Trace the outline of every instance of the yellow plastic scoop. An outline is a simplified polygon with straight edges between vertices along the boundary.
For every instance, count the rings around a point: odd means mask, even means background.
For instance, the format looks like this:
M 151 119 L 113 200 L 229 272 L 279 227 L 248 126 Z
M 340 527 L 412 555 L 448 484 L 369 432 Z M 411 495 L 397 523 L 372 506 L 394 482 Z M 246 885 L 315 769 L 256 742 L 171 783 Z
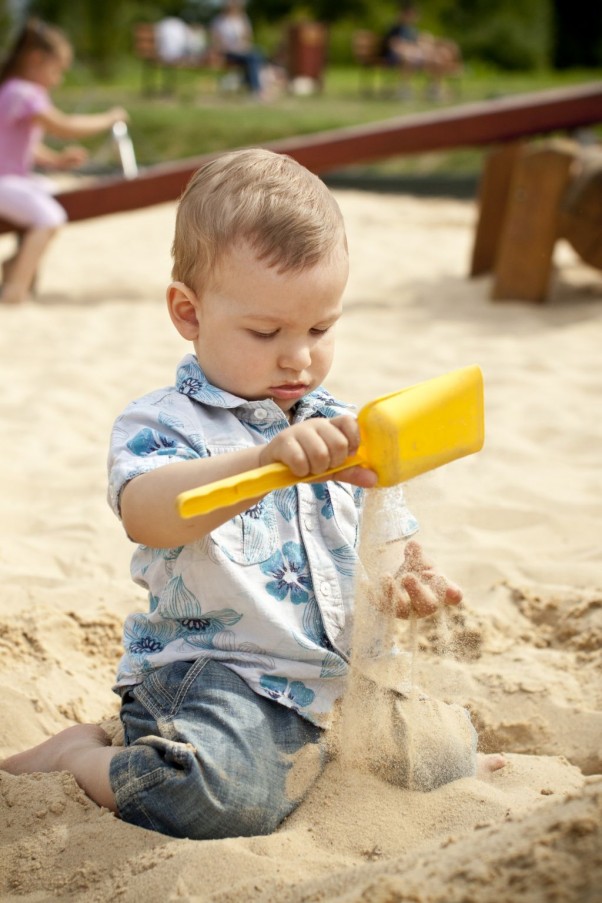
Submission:
M 301 482 L 316 481 L 356 464 L 374 470 L 378 477 L 378 486 L 385 487 L 397 484 L 459 458 L 480 451 L 484 441 L 484 411 L 482 374 L 478 366 L 469 366 L 376 399 L 363 407 L 358 414 L 361 441 L 358 452 L 338 467 L 303 478 L 296 477 L 284 464 L 276 463 L 255 469 L 181 493 L 177 498 L 178 513 L 185 519 L 208 513 L 216 509 L 261 496 L 267 492 Z

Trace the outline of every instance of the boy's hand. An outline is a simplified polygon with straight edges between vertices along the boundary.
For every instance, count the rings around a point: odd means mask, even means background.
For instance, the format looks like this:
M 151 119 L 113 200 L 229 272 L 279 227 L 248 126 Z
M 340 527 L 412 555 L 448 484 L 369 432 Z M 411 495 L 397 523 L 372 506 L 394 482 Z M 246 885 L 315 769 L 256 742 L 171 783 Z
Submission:
M 420 545 L 415 541 L 409 540 L 405 549 L 404 561 L 394 577 L 390 575 L 385 576 L 381 589 L 382 597 L 377 606 L 382 610 L 392 612 L 397 617 L 404 619 L 412 617 L 429 617 L 443 605 L 458 605 L 462 599 L 462 590 L 436 571 L 432 563 L 426 558 Z
M 260 456 L 260 466 L 281 461 L 298 477 L 306 477 L 312 474 L 319 475 L 332 468 L 342 465 L 348 457 L 356 453 L 360 442 L 360 434 L 356 419 L 350 415 L 342 415 L 333 419 L 315 418 L 294 425 L 283 431 L 264 447 Z M 367 487 L 375 485 L 377 477 L 373 471 L 358 466 L 354 466 L 336 473 L 336 479 Z

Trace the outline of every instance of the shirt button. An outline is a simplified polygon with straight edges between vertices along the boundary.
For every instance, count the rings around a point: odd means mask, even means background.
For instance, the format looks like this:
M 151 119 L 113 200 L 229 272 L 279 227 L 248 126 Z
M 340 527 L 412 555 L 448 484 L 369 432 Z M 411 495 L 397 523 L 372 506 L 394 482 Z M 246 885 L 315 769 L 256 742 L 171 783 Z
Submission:
M 261 408 L 259 408 L 254 411 L 254 418 L 257 420 L 264 420 L 268 417 L 268 413 L 265 409 Z
M 332 590 L 330 584 L 326 582 L 324 582 L 320 584 L 320 589 L 323 595 L 327 596 L 331 595 Z
M 305 526 L 308 531 L 312 531 L 314 529 L 315 523 L 313 519 L 308 517 L 309 518 L 305 518 L 304 522 Z

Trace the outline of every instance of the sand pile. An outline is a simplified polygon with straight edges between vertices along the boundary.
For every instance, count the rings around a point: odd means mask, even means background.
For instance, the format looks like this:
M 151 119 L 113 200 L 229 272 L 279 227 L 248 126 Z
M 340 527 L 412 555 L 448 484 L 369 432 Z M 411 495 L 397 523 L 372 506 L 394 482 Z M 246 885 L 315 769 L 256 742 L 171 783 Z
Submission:
M 546 306 L 490 303 L 488 279 L 466 280 L 476 207 L 469 202 L 336 192 L 348 223 L 352 271 L 330 389 L 357 404 L 467 364 L 479 363 L 485 376 L 487 437 L 484 451 L 413 480 L 407 487 L 408 504 L 421 523 L 420 543 L 465 593 L 464 605 L 448 616 L 400 629 L 396 641 L 403 653 L 417 650 L 412 670 L 416 683 L 437 698 L 467 706 L 478 726 L 482 750 L 506 752 L 509 765 L 485 780 L 467 777 L 427 794 L 406 790 L 338 760 L 331 763 L 303 806 L 271 837 L 200 842 L 175 840 L 132 827 L 97 809 L 65 774 L 0 778 L 0 896 L 3 900 L 162 901 L 170 899 L 257 903 L 439 901 L 594 901 L 602 880 L 600 831 L 602 707 L 602 568 L 599 551 L 600 513 L 602 278 L 560 244 L 552 297 Z M 111 719 L 118 708 L 112 685 L 123 617 L 145 601 L 129 579 L 129 544 L 105 501 L 105 462 L 111 422 L 129 399 L 172 380 L 175 364 L 188 349 L 170 325 L 163 305 L 175 208 L 168 205 L 67 227 L 52 247 L 41 277 L 42 300 L 19 310 L 0 309 L 2 442 L 0 516 L 0 757 L 17 751 L 76 721 Z M 11 246 L 4 236 L 0 255 Z

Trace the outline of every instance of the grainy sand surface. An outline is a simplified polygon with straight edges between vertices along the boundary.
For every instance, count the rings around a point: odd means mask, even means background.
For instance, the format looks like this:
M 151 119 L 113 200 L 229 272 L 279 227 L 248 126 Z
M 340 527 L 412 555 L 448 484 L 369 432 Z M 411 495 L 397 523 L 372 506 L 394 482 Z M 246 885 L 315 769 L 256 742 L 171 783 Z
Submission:
M 450 619 L 421 624 L 415 663 L 417 678 L 432 694 L 468 706 L 479 729 L 481 749 L 506 752 L 509 765 L 486 780 L 464 779 L 427 794 L 408 792 L 334 761 L 297 812 L 273 836 L 205 842 L 175 840 L 126 825 L 88 800 L 69 775 L 0 776 L 0 897 L 6 901 L 211 901 L 215 903 L 453 901 L 594 901 L 602 881 L 600 830 L 602 719 L 602 565 L 600 553 L 602 430 L 602 277 L 559 244 L 550 299 L 544 306 L 489 301 L 490 280 L 466 277 L 476 212 L 473 202 L 339 191 L 335 191 L 347 220 L 352 268 L 330 389 L 357 404 L 467 364 L 480 364 L 485 377 L 487 438 L 484 450 L 408 483 L 407 500 L 422 525 L 420 541 L 445 572 L 465 589 L 465 603 Z M 164 303 L 175 208 L 174 204 L 67 226 L 45 260 L 38 300 L 17 309 L 0 309 L 2 445 L 0 475 L 0 756 L 18 751 L 77 721 L 113 719 L 118 708 L 112 685 L 124 615 L 145 602 L 129 577 L 130 545 L 105 501 L 105 463 L 111 423 L 129 399 L 173 380 L 176 363 L 188 349 L 170 324 Z M 10 250 L 10 238 L 2 237 L 0 255 Z

